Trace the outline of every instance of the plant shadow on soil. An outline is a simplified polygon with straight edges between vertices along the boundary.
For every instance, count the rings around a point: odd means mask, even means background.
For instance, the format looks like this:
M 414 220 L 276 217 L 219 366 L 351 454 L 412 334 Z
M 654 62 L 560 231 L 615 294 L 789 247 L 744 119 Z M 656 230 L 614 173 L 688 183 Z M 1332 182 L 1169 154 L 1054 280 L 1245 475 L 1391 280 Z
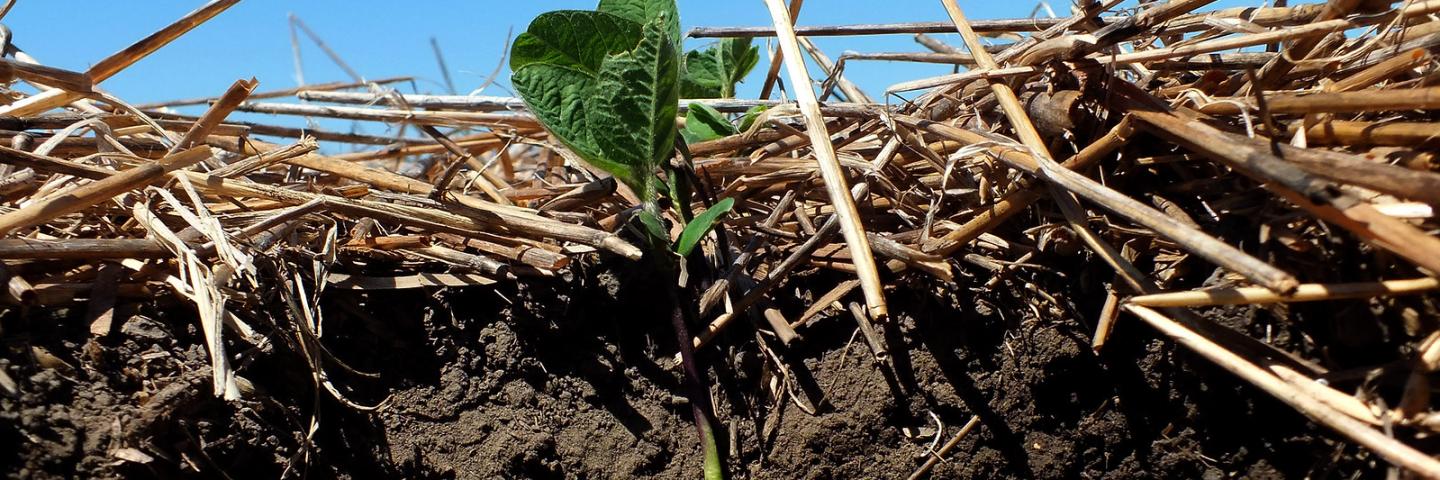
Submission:
M 182 305 L 136 312 L 108 338 L 91 342 L 71 318 L 42 319 L 7 313 L 5 344 L 1 366 L 22 384 L 21 397 L 0 397 L 0 457 L 11 477 L 209 477 L 222 470 L 234 479 L 297 476 L 322 478 L 684 478 L 697 476 L 702 461 L 678 369 L 670 367 L 675 345 L 661 283 L 630 265 L 609 260 L 577 266 L 566 276 L 487 288 L 443 291 L 328 292 L 323 303 L 325 345 L 334 357 L 375 378 L 352 374 L 327 361 L 329 376 L 345 396 L 361 404 L 389 400 L 380 413 L 359 412 L 318 391 L 303 358 L 280 340 L 257 348 L 231 342 L 240 355 L 239 371 L 257 393 L 230 404 L 209 396 L 208 359 L 191 311 Z M 1102 298 L 1099 281 L 1055 278 L 1038 286 L 1053 293 L 1059 304 L 1034 306 L 1010 282 L 980 292 L 907 274 L 891 282 L 892 319 L 883 329 L 891 360 L 878 363 L 848 316 L 828 315 L 799 330 L 804 338 L 787 347 L 767 337 L 792 372 L 794 394 L 816 405 L 812 416 L 787 399 L 777 404 L 762 388 L 772 381 L 752 327 L 737 325 L 703 351 L 725 432 L 720 438 L 733 478 L 891 478 L 908 476 L 926 457 L 927 448 L 952 436 L 973 414 L 980 424 L 933 471 L 933 478 L 1319 478 L 1382 474 L 1385 464 L 1313 425 L 1294 411 L 1124 316 L 1102 354 L 1089 349 L 1093 326 L 1064 312 L 1098 312 L 1098 303 L 1069 300 Z M 1276 321 L 1260 309 L 1211 309 L 1206 317 L 1252 334 L 1270 321 L 1280 347 L 1303 351 L 1302 325 Z M 794 278 L 774 301 L 784 311 L 798 311 L 844 277 L 820 272 Z M 113 451 L 130 446 L 156 457 L 147 464 L 119 461 Z M 63 360 L 63 367 L 40 365 L 35 346 Z M 1072 275 L 1109 275 L 1080 263 Z M 312 448 L 300 448 L 312 424 L 316 427 Z M 1380 334 L 1374 342 L 1397 343 Z

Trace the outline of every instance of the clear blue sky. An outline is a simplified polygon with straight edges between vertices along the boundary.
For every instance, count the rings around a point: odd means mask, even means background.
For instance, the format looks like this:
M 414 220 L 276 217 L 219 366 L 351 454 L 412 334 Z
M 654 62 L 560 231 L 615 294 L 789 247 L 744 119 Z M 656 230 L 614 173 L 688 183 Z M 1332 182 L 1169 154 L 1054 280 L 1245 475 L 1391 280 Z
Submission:
M 521 32 L 535 15 L 553 9 L 592 9 L 597 0 L 493 0 L 401 2 L 369 0 L 242 0 L 239 4 L 103 84 L 106 88 L 135 103 L 217 94 L 239 77 L 257 76 L 263 90 L 295 86 L 287 14 L 297 15 L 368 79 L 407 74 L 424 79 L 419 89 L 443 90 L 428 38 L 438 38 L 459 90 L 478 87 L 498 63 L 508 28 Z M 200 0 L 100 1 L 96 0 L 21 0 L 4 21 L 15 33 L 15 42 L 44 63 L 79 71 L 204 3 Z M 810 0 L 800 16 L 803 24 L 871 23 L 946 20 L 941 2 L 924 0 Z M 768 14 L 761 0 L 680 1 L 683 26 L 770 25 Z M 949 71 L 946 67 L 871 62 L 848 69 L 853 80 L 877 91 L 893 81 Z M 861 51 L 920 51 L 924 49 L 904 36 L 820 39 L 819 44 L 832 58 L 847 49 Z M 312 44 L 301 38 L 306 82 L 314 83 L 348 79 Z M 972 18 L 1028 16 L 1035 2 L 964 2 Z M 702 46 L 705 41 L 691 41 L 689 47 Z
M 261 91 L 296 86 L 287 16 L 294 12 L 367 79 L 406 75 L 418 78 L 417 90 L 427 93 L 444 93 L 443 84 L 428 41 L 433 35 L 441 44 L 458 90 L 463 94 L 480 85 L 499 62 L 507 30 L 523 31 L 531 18 L 549 9 L 592 9 L 597 0 L 440 0 L 403 2 L 371 0 L 245 0 L 101 85 L 132 103 L 217 95 L 239 78 L 258 77 Z M 21 0 L 3 21 L 14 33 L 14 43 L 48 65 L 79 71 L 202 5 L 204 0 Z M 947 20 L 939 0 L 808 0 L 800 17 L 801 25 Z M 771 24 L 762 0 L 680 0 L 683 26 L 757 26 Z M 906 80 L 951 72 L 947 66 L 881 62 L 858 62 L 847 67 L 846 75 L 877 99 L 887 85 Z M 833 58 L 847 50 L 870 52 L 926 51 L 907 35 L 816 39 L 816 43 Z M 971 19 L 1027 17 L 1038 4 L 1038 0 L 995 1 L 960 1 Z M 301 38 L 306 83 L 349 80 L 311 42 Z M 739 91 L 741 97 L 758 95 L 759 81 L 754 75 Z M 1208 8 L 1245 5 L 1258 6 L 1262 0 L 1221 0 Z M 1062 0 L 1049 0 L 1057 15 L 1068 16 L 1069 4 Z M 496 82 L 508 86 L 508 67 Z M 485 94 L 506 95 L 506 90 L 491 87 Z M 953 44 L 960 44 L 957 34 L 943 37 Z M 690 40 L 689 49 L 705 45 L 704 41 Z M 768 56 L 762 53 L 762 65 L 768 64 Z

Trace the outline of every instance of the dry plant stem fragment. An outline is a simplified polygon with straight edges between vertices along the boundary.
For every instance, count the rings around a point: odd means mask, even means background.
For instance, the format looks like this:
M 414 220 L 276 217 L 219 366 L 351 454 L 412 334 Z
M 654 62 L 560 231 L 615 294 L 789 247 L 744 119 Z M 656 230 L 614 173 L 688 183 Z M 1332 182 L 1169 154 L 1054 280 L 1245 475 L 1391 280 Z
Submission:
M 1309 417 L 1335 430 L 1370 449 L 1389 461 L 1428 478 L 1440 478 L 1440 462 L 1420 451 L 1401 443 L 1379 431 L 1334 409 L 1312 395 L 1299 390 L 1247 360 L 1156 311 L 1143 307 L 1131 305 L 1125 308 L 1173 339 L 1196 351 L 1208 359 L 1292 406 Z
M 780 43 L 786 59 L 786 64 L 797 101 L 806 120 L 806 125 L 831 203 L 836 209 L 835 213 L 841 220 L 841 231 L 850 250 L 865 298 L 869 314 L 878 321 L 889 316 L 882 286 L 870 247 L 844 173 L 840 166 L 813 91 L 809 86 L 811 81 L 787 11 L 781 0 L 765 0 L 774 22 Z

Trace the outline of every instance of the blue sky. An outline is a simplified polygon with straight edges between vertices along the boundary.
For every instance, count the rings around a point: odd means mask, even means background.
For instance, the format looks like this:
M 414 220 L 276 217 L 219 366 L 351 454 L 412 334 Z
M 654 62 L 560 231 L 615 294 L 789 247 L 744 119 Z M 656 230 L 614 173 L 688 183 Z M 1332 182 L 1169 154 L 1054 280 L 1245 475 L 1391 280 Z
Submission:
M 235 79 L 255 75 L 265 90 L 295 86 L 287 15 L 294 12 L 362 74 L 372 79 L 405 74 L 424 78 L 419 89 L 442 90 L 440 76 L 429 45 L 431 35 L 439 39 L 459 90 L 478 87 L 499 61 L 507 30 L 523 31 L 531 18 L 549 9 L 592 9 L 596 0 L 495 0 L 391 2 L 368 0 L 245 0 L 104 84 L 106 88 L 135 103 L 220 93 Z M 79 71 L 202 4 L 200 0 L 144 0 L 145 8 L 136 8 L 137 2 L 66 0 L 21 0 L 4 21 L 15 33 L 15 42 L 43 62 Z M 801 16 L 803 24 L 874 23 L 947 19 L 939 1 L 810 0 Z M 761 0 L 680 1 L 684 26 L 769 25 L 770 18 Z M 948 72 L 947 67 L 873 63 L 853 67 L 851 77 L 868 89 L 878 89 L 901 79 Z M 907 36 L 820 39 L 819 45 L 833 57 L 847 49 L 862 51 L 909 51 L 924 50 Z M 313 44 L 301 39 L 306 82 L 346 80 L 344 72 L 333 66 Z M 965 5 L 972 18 L 1027 16 L 1035 3 L 985 1 Z M 691 41 L 691 49 L 706 42 Z
M 302 19 L 350 64 L 367 78 L 409 75 L 419 79 L 415 88 L 424 93 L 446 93 L 429 42 L 433 35 L 441 44 L 458 90 L 464 94 L 482 84 L 500 60 L 507 29 L 523 31 L 531 18 L 549 9 L 592 9 L 596 0 L 440 0 L 402 2 L 371 0 L 246 0 L 102 84 L 105 88 L 133 103 L 218 95 L 239 78 L 258 77 L 261 91 L 296 87 L 287 16 L 293 13 Z M 80 71 L 205 3 L 201 0 L 20 0 L 3 22 L 14 32 L 14 43 L 48 65 Z M 808 0 L 799 21 L 805 25 L 947 20 L 939 0 Z M 767 25 L 771 22 L 762 0 L 679 0 L 684 28 L 704 26 Z M 947 66 L 881 62 L 861 62 L 847 66 L 846 75 L 877 99 L 889 84 L 951 72 Z M 845 51 L 926 51 L 907 35 L 815 39 L 817 44 L 833 58 Z M 971 19 L 1028 17 L 1039 1 L 960 1 Z M 314 44 L 301 38 L 306 83 L 349 80 Z M 758 96 L 758 72 L 738 90 L 741 97 Z M 1262 1 L 1221 0 L 1208 8 L 1258 4 Z M 1068 2 L 1050 0 L 1057 15 L 1068 15 Z M 485 94 L 506 95 L 506 90 L 492 87 Z M 508 67 L 497 81 L 508 86 Z M 958 35 L 943 36 L 952 44 L 960 44 Z M 706 41 L 691 40 L 688 48 L 703 46 Z M 762 54 L 762 65 L 768 65 L 768 56 Z

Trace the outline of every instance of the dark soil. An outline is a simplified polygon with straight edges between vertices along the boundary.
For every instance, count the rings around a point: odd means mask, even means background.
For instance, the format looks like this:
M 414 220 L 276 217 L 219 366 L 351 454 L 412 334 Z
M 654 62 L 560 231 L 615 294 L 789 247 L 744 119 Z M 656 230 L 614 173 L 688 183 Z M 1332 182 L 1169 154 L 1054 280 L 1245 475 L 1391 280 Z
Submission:
M 349 408 L 317 386 L 309 368 L 283 337 L 295 334 L 278 321 L 255 326 L 276 339 L 256 347 L 232 342 L 239 374 L 254 388 L 242 401 L 224 402 L 211 396 L 208 360 L 192 309 L 176 303 L 139 307 L 109 336 L 93 342 L 77 319 L 83 310 L 45 317 L 14 309 L 5 313 L 1 366 L 19 385 L 19 397 L 0 395 L 0 463 L 11 478 L 219 477 L 255 478 L 696 478 L 700 471 L 699 446 L 680 377 L 670 360 L 676 349 L 659 285 L 627 267 L 603 264 L 578 267 L 564 277 L 486 289 L 372 293 L 328 292 L 323 303 L 325 344 L 337 359 L 373 377 L 347 372 L 332 359 L 325 370 L 340 393 L 358 404 L 388 403 L 376 414 Z M 1094 262 L 1066 275 L 1027 272 L 982 292 L 986 275 L 947 285 L 908 275 L 892 280 L 892 321 L 884 327 L 890 360 L 878 363 L 848 315 L 828 315 L 801 329 L 802 340 L 788 347 L 764 334 L 792 373 L 794 395 L 815 406 L 813 416 L 788 397 L 777 403 L 768 386 L 778 382 L 749 326 L 734 328 L 700 355 L 708 365 L 732 478 L 904 478 L 925 460 L 928 446 L 949 440 L 973 415 L 980 423 L 934 470 L 934 478 L 1345 478 L 1382 476 L 1387 466 L 1283 405 L 1124 315 L 1102 354 L 1089 347 L 1106 273 Z M 1285 322 L 1259 308 L 1214 309 L 1206 317 L 1334 367 L 1371 367 L 1397 357 L 1404 330 L 1392 308 L 1353 302 L 1305 307 Z M 813 274 L 794 279 L 777 301 L 783 311 L 797 312 L 844 276 Z M 1055 302 L 1034 302 L 1023 281 L 1049 292 Z M 124 460 L 128 448 L 153 457 L 148 463 Z

